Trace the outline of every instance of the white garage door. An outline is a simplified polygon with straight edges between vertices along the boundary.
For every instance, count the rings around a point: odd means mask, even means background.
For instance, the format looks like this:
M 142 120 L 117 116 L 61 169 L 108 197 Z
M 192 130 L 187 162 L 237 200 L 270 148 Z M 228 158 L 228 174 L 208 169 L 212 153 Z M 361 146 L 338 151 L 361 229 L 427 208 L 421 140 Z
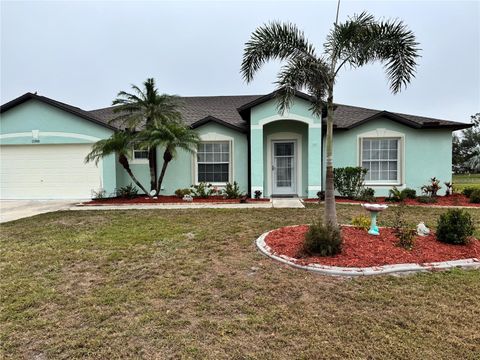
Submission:
M 92 147 L 88 144 L 73 144 L 71 145 L 36 145 L 0 146 L 0 198 L 5 199 L 84 199 L 91 198 L 92 190 L 97 191 L 102 185 L 101 171 L 101 161 L 97 167 L 94 163 L 85 164 L 83 160 Z

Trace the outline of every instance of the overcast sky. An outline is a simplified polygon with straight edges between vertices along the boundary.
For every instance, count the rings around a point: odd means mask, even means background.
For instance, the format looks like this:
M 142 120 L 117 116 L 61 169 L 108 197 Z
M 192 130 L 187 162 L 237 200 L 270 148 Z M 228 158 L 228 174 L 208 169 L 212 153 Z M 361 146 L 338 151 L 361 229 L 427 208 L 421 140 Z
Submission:
M 140 2 L 86 1 L 82 2 L 62 1 L 56 2 L 36 1 L 22 2 L 1 0 L 1 104 L 29 91 L 38 93 L 88 110 L 108 106 L 119 90 L 128 90 L 131 83 L 140 84 L 148 77 L 155 77 L 161 92 L 186 96 L 201 95 L 265 94 L 273 90 L 275 77 L 279 64 L 269 64 L 250 85 L 242 81 L 239 71 L 244 44 L 256 27 L 270 20 L 290 21 L 297 24 L 320 51 L 335 18 L 336 1 L 282 2 L 265 1 L 217 2 L 184 1 L 166 2 L 160 1 Z M 391 94 L 381 65 L 372 65 L 359 70 L 347 70 L 342 73 L 335 90 L 335 101 L 339 103 L 468 122 L 470 115 L 480 111 L 480 1 L 341 1 L 340 20 L 365 10 L 378 17 L 396 17 L 404 20 L 415 33 L 423 51 L 416 78 L 406 90 L 396 96 Z

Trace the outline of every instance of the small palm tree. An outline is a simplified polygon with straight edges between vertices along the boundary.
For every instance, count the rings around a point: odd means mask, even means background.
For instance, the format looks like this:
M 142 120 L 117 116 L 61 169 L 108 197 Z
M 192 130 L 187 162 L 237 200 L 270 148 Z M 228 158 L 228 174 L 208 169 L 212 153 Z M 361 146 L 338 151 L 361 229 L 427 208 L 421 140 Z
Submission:
M 139 134 L 139 139 L 141 139 L 141 144 L 145 147 L 155 148 L 155 147 L 159 146 L 164 148 L 163 159 L 163 165 L 157 182 L 155 196 L 159 195 L 168 164 L 175 157 L 177 148 L 180 148 L 189 152 L 195 152 L 197 148 L 200 139 L 195 131 L 189 127 L 179 122 L 169 122 L 155 128 L 145 130 Z
M 112 154 L 117 154 L 119 163 L 122 165 L 133 181 L 146 195 L 150 194 L 138 180 L 133 173 L 130 168 L 128 157 L 131 154 L 132 146 L 135 140 L 135 136 L 129 131 L 118 131 L 113 133 L 110 138 L 97 141 L 92 147 L 91 152 L 85 157 L 85 163 L 93 161 L 97 164 L 101 158 L 105 157 Z
M 333 147 L 334 85 L 337 80 L 339 72 L 345 65 L 355 68 L 378 61 L 384 64 L 391 91 L 396 94 L 414 78 L 419 49 L 414 35 L 403 22 L 398 20 L 378 21 L 371 15 L 363 12 L 338 25 L 338 17 L 326 40 L 323 53 L 319 55 L 312 44 L 305 38 L 304 33 L 293 24 L 288 23 L 272 22 L 256 29 L 245 46 L 241 70 L 243 78 L 250 83 L 257 71 L 269 60 L 280 60 L 286 62 L 280 70 L 276 83 L 278 87 L 279 111 L 284 112 L 290 107 L 296 90 L 306 90 L 311 96 L 311 112 L 320 117 L 326 101 L 327 105 L 326 162 L 325 223 L 337 224 L 334 194 L 333 171 Z
M 113 109 L 117 116 L 112 119 L 111 122 L 120 123 L 130 129 L 135 129 L 144 128 L 148 130 L 158 127 L 169 122 L 181 122 L 181 115 L 180 111 L 181 103 L 178 97 L 159 93 L 153 78 L 148 78 L 143 84 L 143 90 L 136 85 L 132 85 L 133 94 L 123 91 L 119 92 L 116 99 L 111 103 L 117 106 Z M 150 173 L 150 184 L 151 190 L 156 190 L 156 148 L 150 147 L 148 156 Z

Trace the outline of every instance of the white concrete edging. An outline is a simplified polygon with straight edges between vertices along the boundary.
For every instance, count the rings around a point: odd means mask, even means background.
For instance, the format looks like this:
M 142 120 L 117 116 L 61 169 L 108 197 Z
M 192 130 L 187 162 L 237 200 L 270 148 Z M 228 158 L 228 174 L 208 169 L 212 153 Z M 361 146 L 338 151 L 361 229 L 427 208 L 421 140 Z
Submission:
M 473 269 L 480 269 L 480 259 L 475 258 L 420 264 L 414 263 L 387 265 L 372 267 L 341 267 L 316 264 L 301 265 L 295 262 L 296 259 L 283 255 L 276 255 L 266 243 L 265 240 L 267 236 L 272 230 L 262 234 L 255 242 L 260 252 L 267 256 L 284 264 L 297 268 L 326 275 L 337 276 L 366 276 L 390 274 L 401 273 L 409 273 L 430 271 L 441 270 L 445 270 L 454 268 Z

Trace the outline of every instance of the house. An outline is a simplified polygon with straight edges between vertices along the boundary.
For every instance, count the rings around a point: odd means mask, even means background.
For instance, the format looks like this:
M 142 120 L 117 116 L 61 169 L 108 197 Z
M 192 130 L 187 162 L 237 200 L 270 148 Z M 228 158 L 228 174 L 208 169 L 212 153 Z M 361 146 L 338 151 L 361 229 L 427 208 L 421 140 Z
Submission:
M 269 95 L 184 97 L 183 117 L 185 122 L 197 131 L 202 141 L 196 155 L 180 151 L 166 173 L 162 194 L 173 194 L 177 188 L 187 188 L 196 183 L 205 182 L 221 186 L 228 182 L 237 181 L 242 191 L 252 194 L 259 189 L 265 198 L 277 195 L 307 197 L 314 197 L 325 185 L 325 119 L 314 116 L 309 110 L 308 95 L 298 92 L 289 113 L 279 114 L 274 92 Z M 106 157 L 96 165 L 92 163 L 85 164 L 84 159 L 94 142 L 108 137 L 118 128 L 109 122 L 113 117 L 112 107 L 88 111 L 39 95 L 27 93 L 1 106 L 0 135 L 0 197 L 4 199 L 89 199 L 94 192 L 103 189 L 110 194 L 117 188 L 131 183 L 131 179 L 113 156 Z M 386 195 L 391 187 L 420 189 L 433 175 L 443 181 L 451 181 L 451 161 L 452 131 L 468 127 L 468 124 L 338 104 L 335 109 L 334 144 L 334 167 L 362 166 L 368 169 L 366 185 L 375 189 L 377 195 Z M 148 186 L 149 178 L 147 154 L 143 149 L 132 149 L 131 167 L 141 182 Z M 162 152 L 159 148 L 157 169 L 162 167 Z

